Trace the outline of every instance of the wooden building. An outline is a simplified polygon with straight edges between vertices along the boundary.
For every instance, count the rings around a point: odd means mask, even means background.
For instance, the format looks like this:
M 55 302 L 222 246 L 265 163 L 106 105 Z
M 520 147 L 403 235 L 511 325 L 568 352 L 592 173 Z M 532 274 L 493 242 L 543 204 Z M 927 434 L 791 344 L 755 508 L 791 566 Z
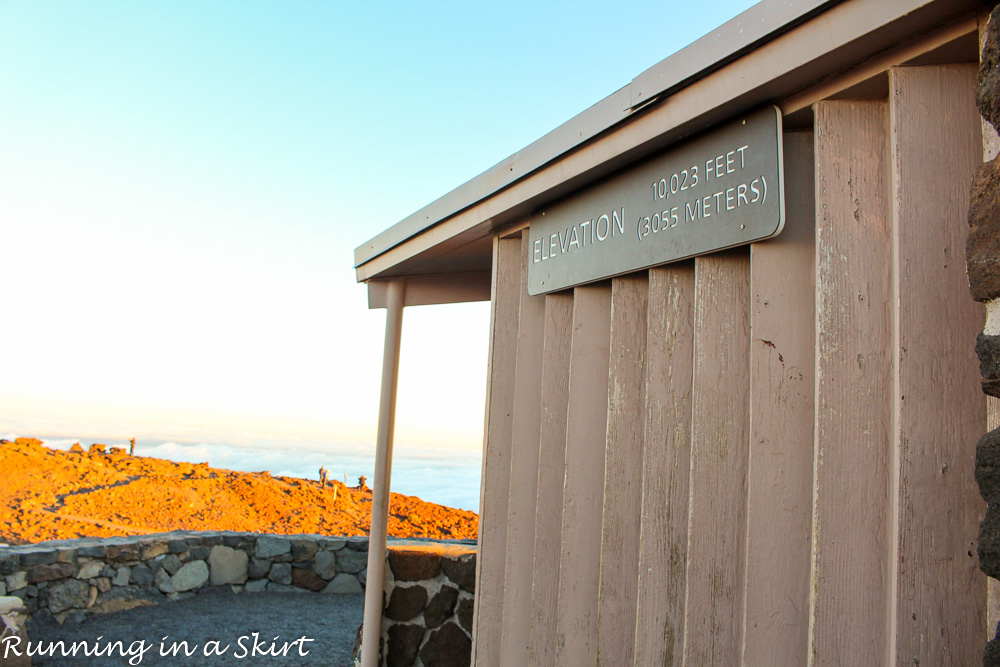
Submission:
M 971 665 L 979 662 L 988 631 L 987 580 L 977 569 L 976 536 L 984 508 L 972 476 L 975 442 L 986 429 L 987 413 L 973 347 L 986 313 L 969 298 L 964 255 L 970 176 L 999 143 L 975 110 L 980 31 L 990 7 L 974 0 L 765 0 L 491 169 L 381 233 L 356 251 L 357 278 L 367 284 L 372 307 L 389 307 L 379 465 L 387 470 L 391 455 L 394 360 L 403 305 L 492 300 L 473 659 L 475 665 Z M 567 253 L 568 236 L 542 220 L 577 215 L 592 194 L 638 185 L 659 195 L 649 164 L 662 169 L 670 196 L 675 156 L 697 155 L 691 164 L 721 169 L 712 142 L 757 114 L 776 116 L 779 179 L 770 186 L 784 207 L 758 240 L 705 234 L 681 248 L 671 246 L 669 215 L 661 217 L 659 257 L 605 266 Z M 644 216 L 630 202 L 612 226 L 643 243 Z M 558 289 L 539 288 L 537 270 L 555 252 L 572 268 L 552 269 Z M 737 205 L 726 224 L 741 225 L 737 185 L 705 206 Z M 676 229 L 697 227 L 683 210 Z M 374 517 L 372 554 L 378 554 L 378 526 Z

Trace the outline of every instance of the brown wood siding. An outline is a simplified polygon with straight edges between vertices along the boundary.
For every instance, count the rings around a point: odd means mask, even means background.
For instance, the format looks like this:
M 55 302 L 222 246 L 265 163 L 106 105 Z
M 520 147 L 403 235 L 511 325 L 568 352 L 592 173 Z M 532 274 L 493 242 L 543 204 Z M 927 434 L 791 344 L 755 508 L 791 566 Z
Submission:
M 567 412 L 565 475 L 561 530 L 561 545 L 555 643 L 557 665 L 583 665 L 596 664 L 602 516 L 604 480 L 611 312 L 611 286 L 604 284 L 575 288 Z
M 502 624 L 501 661 L 505 664 L 526 664 L 531 620 L 531 596 L 540 429 L 543 345 L 545 313 L 545 297 L 528 296 L 526 281 L 521 279 L 517 355 L 515 367 L 515 386 L 507 525 L 507 544 L 504 581 L 503 618 L 510 620 Z M 522 277 L 526 275 L 530 252 L 526 234 L 522 243 Z
M 978 126 L 978 113 L 968 92 L 976 87 L 977 66 L 893 68 L 890 72 L 890 120 L 895 286 L 897 297 L 895 356 L 898 364 L 894 438 L 897 472 L 897 541 L 894 572 L 896 582 L 895 611 L 896 662 L 910 664 L 971 664 L 980 660 L 980 648 L 966 638 L 978 633 L 985 621 L 985 595 L 974 554 L 981 507 L 967 500 L 977 498 L 978 490 L 970 471 L 974 466 L 976 441 L 982 433 L 987 410 L 976 389 L 980 378 L 972 342 L 982 325 L 982 308 L 970 299 L 952 298 L 966 290 L 965 228 L 947 222 L 965 217 L 969 202 L 968 183 L 981 160 L 981 133 L 966 130 Z M 963 605 L 978 613 L 954 614 L 952 610 Z
M 650 270 L 647 321 L 645 446 L 643 452 L 642 505 L 638 602 L 635 656 L 637 665 L 682 664 L 687 561 L 689 481 L 690 477 L 692 368 L 694 349 L 694 261 Z
M 817 664 L 868 664 L 885 661 L 889 585 L 887 567 L 890 534 L 890 461 L 893 388 L 891 289 L 892 250 L 888 210 L 887 109 L 884 102 L 837 101 L 816 104 L 816 183 L 817 233 L 816 300 L 817 317 L 816 382 L 816 429 L 810 658 Z
M 815 260 L 813 140 L 811 131 L 785 134 L 786 229 L 772 242 L 751 245 L 750 440 L 749 444 L 747 576 L 743 662 L 755 665 L 789 665 L 801 663 L 808 644 L 808 605 L 800 603 L 809 597 L 813 472 L 815 306 Z
M 475 631 L 475 665 L 612 665 L 971 664 L 977 660 L 986 631 L 986 581 L 976 568 L 974 542 L 983 508 L 972 478 L 974 443 L 987 426 L 973 346 L 984 312 L 968 298 L 963 252 L 969 176 L 983 156 L 972 66 L 927 66 L 891 70 L 888 99 L 823 101 L 813 105 L 814 127 L 785 133 L 786 230 L 774 240 L 539 297 L 525 293 L 526 255 L 518 237 L 495 241 L 492 342 Z
M 745 585 L 746 495 L 749 424 L 749 248 L 744 248 L 695 259 L 695 330 L 688 540 L 683 664 L 700 665 L 738 664 L 740 656 Z
M 645 351 L 647 339 L 648 278 L 646 273 L 613 279 L 607 421 L 599 610 L 598 663 L 604 665 L 633 664 L 638 581 L 642 479 L 642 460 L 644 436 Z
M 491 292 L 491 332 L 485 422 L 485 437 L 481 484 L 481 514 L 479 527 L 472 653 L 474 664 L 494 664 L 500 650 L 503 603 L 503 579 L 505 564 L 507 518 L 510 481 L 510 459 L 515 373 L 514 359 L 517 353 L 519 298 L 521 287 L 521 239 L 495 239 L 493 246 L 493 274 Z
M 563 494 L 565 475 L 566 426 L 569 368 L 574 298 L 566 293 L 545 296 L 545 345 L 543 353 L 543 366 L 537 502 L 534 544 L 534 561 L 529 666 L 554 665 L 555 647 L 552 641 L 556 631 Z

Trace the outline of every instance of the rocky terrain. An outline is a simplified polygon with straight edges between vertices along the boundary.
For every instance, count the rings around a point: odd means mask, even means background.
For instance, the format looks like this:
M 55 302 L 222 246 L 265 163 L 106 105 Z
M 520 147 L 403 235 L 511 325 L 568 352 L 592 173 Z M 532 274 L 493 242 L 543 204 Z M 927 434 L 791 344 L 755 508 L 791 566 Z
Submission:
M 67 452 L 46 448 L 39 440 L 20 438 L 13 442 L 0 439 L 0 543 L 19 544 L 66 538 L 138 535 L 178 530 L 262 532 L 284 534 L 367 535 L 372 491 L 348 486 L 332 480 L 322 487 L 317 481 L 211 468 L 206 464 L 178 463 L 166 460 L 130 455 L 123 449 L 94 446 Z M 477 538 L 478 516 L 473 512 L 436 505 L 411 496 L 392 494 L 388 534 L 398 537 Z

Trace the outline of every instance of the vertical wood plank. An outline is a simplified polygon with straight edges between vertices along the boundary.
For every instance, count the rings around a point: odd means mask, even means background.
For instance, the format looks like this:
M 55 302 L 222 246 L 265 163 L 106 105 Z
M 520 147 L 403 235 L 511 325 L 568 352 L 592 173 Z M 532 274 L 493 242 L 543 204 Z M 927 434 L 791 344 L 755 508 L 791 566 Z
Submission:
M 500 649 L 500 631 L 503 606 L 503 579 L 505 562 L 507 515 L 510 478 L 510 455 L 518 326 L 519 298 L 521 286 L 521 242 L 520 238 L 502 239 L 496 238 L 493 245 L 493 256 L 491 298 L 491 332 L 486 405 L 485 432 L 479 526 L 473 635 L 473 664 L 485 666 L 498 664 Z
M 567 410 L 566 462 L 560 553 L 559 593 L 557 612 L 556 664 L 578 667 L 596 664 L 603 490 L 608 392 L 611 298 L 610 285 L 606 283 L 575 288 L 572 341 L 570 355 L 569 398 Z
M 976 441 L 984 430 L 986 414 L 972 342 L 982 326 L 983 308 L 969 298 L 964 256 L 969 187 L 974 170 L 981 164 L 982 136 L 975 100 L 977 67 L 970 65 L 894 68 L 890 72 L 890 115 L 892 202 L 897 314 L 895 443 L 898 486 L 897 554 L 892 567 L 896 576 L 895 619 L 896 654 L 889 657 L 900 664 L 972 664 L 981 658 L 980 643 L 986 621 L 985 577 L 979 572 L 974 553 L 978 524 L 985 509 L 970 471 L 974 468 Z
M 886 103 L 875 101 L 830 101 L 815 104 L 815 151 L 817 223 L 816 310 L 817 325 L 812 580 L 813 592 L 810 611 L 810 664 L 868 664 L 886 661 L 888 640 L 886 628 L 888 589 L 890 428 L 892 399 L 891 237 L 887 207 Z
M 641 509 L 645 374 L 645 354 L 647 327 L 648 273 L 613 279 L 610 342 L 610 362 L 608 387 L 607 441 L 605 453 L 604 496 L 602 533 L 598 635 L 598 665 L 631 665 L 634 661 L 634 653 Z
M 527 295 L 527 269 L 530 258 L 530 245 L 527 233 L 523 235 L 520 295 L 510 470 L 503 608 L 500 660 L 501 665 L 522 666 L 527 663 L 531 613 L 531 595 L 539 442 L 543 339 L 545 315 L 545 297 Z
M 745 248 L 695 259 L 695 338 L 693 380 L 692 435 L 684 655 L 686 665 L 737 665 L 741 658 L 746 558 L 746 501 L 749 423 L 749 254 Z
M 545 296 L 545 313 L 540 435 L 535 534 L 529 665 L 543 667 L 555 666 L 556 609 L 558 594 L 562 510 L 565 466 L 569 365 L 573 323 L 573 297 L 564 293 Z
M 800 665 L 806 660 L 808 641 L 808 613 L 812 504 L 815 330 L 814 325 L 815 196 L 812 132 L 785 133 L 784 138 L 786 217 L 785 229 L 776 240 L 751 245 L 750 450 L 748 492 L 747 578 L 743 663 L 751 665 Z
M 682 665 L 691 437 L 691 399 L 694 326 L 694 262 L 686 262 L 667 267 L 650 269 L 649 276 L 646 355 L 645 422 L 642 474 L 642 496 L 638 602 L 635 656 L 635 665 Z

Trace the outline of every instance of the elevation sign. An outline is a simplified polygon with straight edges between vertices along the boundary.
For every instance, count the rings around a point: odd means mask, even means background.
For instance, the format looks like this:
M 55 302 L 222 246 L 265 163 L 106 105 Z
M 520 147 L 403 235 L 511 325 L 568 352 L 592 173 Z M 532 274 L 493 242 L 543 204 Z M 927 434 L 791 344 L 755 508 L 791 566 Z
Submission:
M 773 106 L 738 119 L 587 188 L 550 207 L 533 213 L 530 228 L 529 295 L 543 294 L 674 261 L 766 239 L 779 234 L 784 223 L 781 113 Z

